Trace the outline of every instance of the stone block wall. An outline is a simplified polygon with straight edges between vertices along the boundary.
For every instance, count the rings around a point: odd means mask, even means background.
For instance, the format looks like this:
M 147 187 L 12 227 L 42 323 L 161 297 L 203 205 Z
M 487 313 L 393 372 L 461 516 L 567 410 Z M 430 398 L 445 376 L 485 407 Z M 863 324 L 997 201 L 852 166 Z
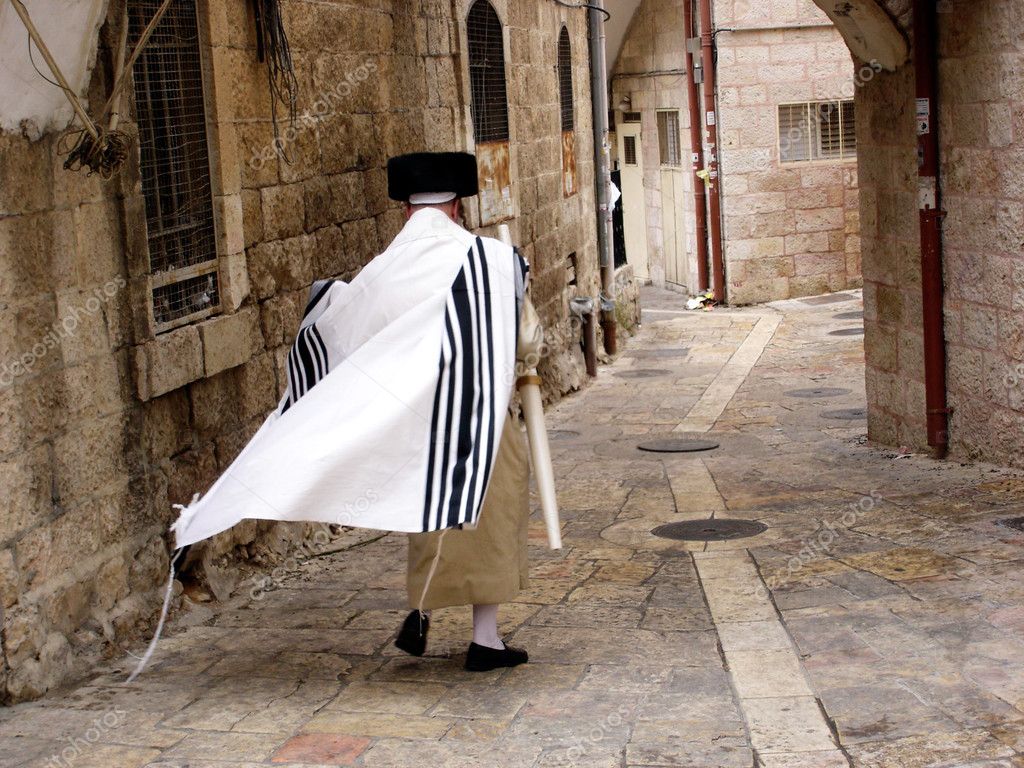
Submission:
M 834 291 L 861 286 L 857 160 L 780 163 L 777 109 L 779 104 L 853 99 L 856 70 L 843 40 L 826 17 L 810 0 L 776 0 L 759 4 L 738 0 L 715 0 L 714 11 L 718 56 L 718 119 L 721 165 L 724 250 L 728 301 L 732 304 L 749 304 Z M 677 214 L 662 209 L 657 109 L 679 109 L 684 175 L 684 227 L 693 250 L 692 176 L 689 172 L 689 116 L 683 49 L 683 0 L 644 0 L 635 14 L 614 71 L 613 104 L 629 94 L 632 109 L 642 113 L 643 161 L 647 201 L 648 250 L 652 277 L 665 274 L 664 217 Z M 691 287 L 696 290 L 696 260 L 691 252 Z
M 858 193 L 856 159 L 781 163 L 779 146 L 778 105 L 853 99 L 855 70 L 848 49 L 825 15 L 808 0 L 768 3 L 716 2 L 716 27 L 734 30 L 718 34 L 719 122 L 727 292 L 731 304 L 747 304 L 823 293 L 861 286 Z
M 1024 465 L 1020 447 L 1024 434 L 1024 257 L 1024 74 L 1024 49 L 1016 32 L 1024 14 L 1019 3 L 976 3 L 949 0 L 939 3 L 940 134 L 945 218 L 943 223 L 946 327 L 952 454 L 1012 465 Z M 926 447 L 920 253 L 918 222 L 914 69 L 909 63 L 893 74 L 882 74 L 858 93 L 864 263 L 869 434 L 876 441 L 922 449 Z M 909 3 L 890 0 L 884 4 L 910 37 Z
M 256 61 L 254 23 L 246 1 L 198 2 L 205 56 L 206 97 L 222 308 L 214 317 L 167 332 L 155 334 L 148 305 L 148 261 L 137 159 L 111 182 L 64 171 L 54 133 L 36 140 L 0 133 L 0 480 L 6 502 L 0 509 L 0 701 L 38 696 L 147 633 L 167 574 L 173 506 L 209 486 L 251 436 L 284 390 L 281 368 L 313 279 L 330 276 L 350 278 L 397 234 L 404 220 L 399 206 L 386 198 L 385 159 L 406 151 L 472 149 L 465 39 L 466 2 L 289 2 L 284 7 L 300 89 L 299 122 L 282 133 L 290 164 L 275 153 L 265 70 Z M 509 224 L 533 265 L 535 302 L 558 343 L 542 367 L 554 397 L 582 384 L 585 377 L 578 341 L 569 331 L 568 298 L 598 293 L 586 20 L 583 12 L 536 0 L 504 0 L 494 3 L 505 28 L 516 216 Z M 577 194 L 562 196 L 556 41 L 563 22 L 571 34 L 576 108 Z M 299 526 L 245 524 L 214 540 L 196 556 L 212 573 L 216 556 L 273 557 L 304 532 Z M 113 30 L 108 23 L 90 89 L 91 103 L 102 103 L 109 81 Z M 108 19 L 120 19 L 120 3 L 111 2 Z M 214 590 L 231 588 L 230 574 Z

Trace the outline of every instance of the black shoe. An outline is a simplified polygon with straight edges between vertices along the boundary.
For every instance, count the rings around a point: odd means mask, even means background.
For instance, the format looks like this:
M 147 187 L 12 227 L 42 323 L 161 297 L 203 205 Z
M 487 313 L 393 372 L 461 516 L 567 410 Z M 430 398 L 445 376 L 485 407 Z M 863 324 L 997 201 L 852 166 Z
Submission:
M 504 667 L 513 667 L 528 662 L 528 654 L 525 650 L 514 648 L 506 645 L 504 649 L 494 649 L 471 642 L 466 656 L 465 667 L 466 671 L 482 672 Z
M 425 652 L 430 621 L 428 616 L 414 609 L 406 618 L 394 643 L 396 647 L 413 656 L 422 656 Z

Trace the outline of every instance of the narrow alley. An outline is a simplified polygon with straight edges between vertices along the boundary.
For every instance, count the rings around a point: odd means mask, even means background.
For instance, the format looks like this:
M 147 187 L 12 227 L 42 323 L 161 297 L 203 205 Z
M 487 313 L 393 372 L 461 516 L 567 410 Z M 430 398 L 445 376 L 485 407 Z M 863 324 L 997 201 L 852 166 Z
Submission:
M 173 617 L 149 669 L 132 685 L 124 682 L 135 660 L 120 657 L 79 688 L 0 710 L 0 768 L 225 768 L 345 766 L 692 766 L 700 768 L 913 768 L 917 766 L 1024 766 L 1024 606 L 1023 531 L 1003 522 L 1024 515 L 1024 475 L 1016 471 L 946 462 L 866 443 L 862 301 L 856 291 L 747 309 L 681 312 L 677 295 L 645 289 L 642 330 L 591 386 L 557 404 L 548 415 L 564 529 L 565 549 L 549 552 L 539 514 L 531 531 L 531 588 L 499 616 L 505 636 L 531 653 L 526 666 L 476 675 L 462 670 L 470 616 L 468 608 L 435 611 L 427 656 L 410 659 L 391 645 L 405 612 L 405 538 L 359 531 L 303 562 L 263 593 L 245 584 L 228 603 L 198 603 Z M 712 519 L 763 523 L 765 531 L 737 539 L 735 526 L 696 526 L 713 541 L 682 541 L 651 534 L 662 525 Z M 695 454 L 643 451 L 637 445 L 678 439 L 711 441 L 719 447 Z

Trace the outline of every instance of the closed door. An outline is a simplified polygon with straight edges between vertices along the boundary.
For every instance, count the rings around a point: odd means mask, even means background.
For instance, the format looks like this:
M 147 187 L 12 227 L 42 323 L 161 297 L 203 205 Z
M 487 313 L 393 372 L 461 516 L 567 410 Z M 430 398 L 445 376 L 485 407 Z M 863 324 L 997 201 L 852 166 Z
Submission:
M 650 279 L 647 242 L 646 206 L 642 160 L 641 127 L 639 123 L 626 123 L 618 126 L 618 147 L 619 169 L 621 173 L 624 235 L 627 262 L 633 267 L 635 277 L 644 280 Z
M 683 215 L 687 197 L 684 192 L 684 178 L 682 169 L 663 167 L 661 173 L 662 214 L 665 262 L 665 276 L 666 282 L 679 286 L 687 287 L 689 282 L 689 269 L 685 226 Z

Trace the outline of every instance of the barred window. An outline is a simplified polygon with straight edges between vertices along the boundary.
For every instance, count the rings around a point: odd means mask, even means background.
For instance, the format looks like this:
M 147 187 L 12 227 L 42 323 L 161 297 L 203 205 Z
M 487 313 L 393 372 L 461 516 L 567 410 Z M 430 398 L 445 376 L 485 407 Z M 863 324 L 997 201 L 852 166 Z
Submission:
M 574 115 L 572 69 L 571 44 L 567 27 L 563 26 L 559 35 L 558 50 L 558 63 L 557 67 L 559 88 L 561 119 L 561 126 L 562 132 L 574 130 Z
M 153 318 L 157 332 L 171 329 L 215 312 L 220 306 L 215 230 L 196 0 L 173 0 L 134 67 L 135 110 L 139 133 L 141 178 L 145 207 L 151 277 Z M 160 0 L 128 0 L 130 47 L 137 41 L 161 4 Z
M 657 115 L 660 155 L 660 161 L 662 166 L 681 166 L 682 160 L 679 125 L 679 114 L 677 110 L 659 111 Z
M 781 104 L 778 109 L 780 160 L 784 163 L 825 160 L 844 160 L 856 157 L 855 106 L 853 100 Z
M 624 161 L 625 165 L 636 166 L 637 164 L 636 137 L 632 136 L 623 136 L 624 146 Z
M 471 108 L 476 142 L 509 140 L 509 125 L 502 26 L 497 13 L 487 0 L 477 0 L 470 9 L 467 19 L 467 30 L 471 95 Z

